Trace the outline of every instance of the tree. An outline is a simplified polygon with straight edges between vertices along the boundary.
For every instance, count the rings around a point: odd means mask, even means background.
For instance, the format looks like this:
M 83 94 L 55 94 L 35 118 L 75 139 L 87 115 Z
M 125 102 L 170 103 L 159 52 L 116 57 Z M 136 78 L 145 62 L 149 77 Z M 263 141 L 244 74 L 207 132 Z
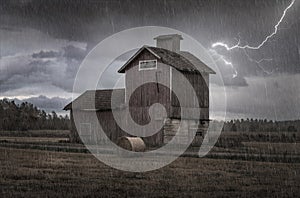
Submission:
M 288 126 L 288 130 L 287 128 L 288 132 L 297 132 L 297 128 L 296 130 L 295 126 Z
M 235 131 L 236 133 L 237 129 L 237 128 L 235 124 L 236 123 L 232 124 L 231 131 Z
M 23 130 L 25 131 L 31 129 L 31 130 L 42 129 L 68 129 L 70 120 L 68 116 L 63 117 L 62 115 L 58 117 L 55 111 L 52 111 L 52 113 L 47 115 L 45 111 L 39 109 L 32 104 L 24 102 L 19 105 L 15 104 L 15 102 L 7 99 L 2 99 L 4 100 L 0 100 L 0 130 Z

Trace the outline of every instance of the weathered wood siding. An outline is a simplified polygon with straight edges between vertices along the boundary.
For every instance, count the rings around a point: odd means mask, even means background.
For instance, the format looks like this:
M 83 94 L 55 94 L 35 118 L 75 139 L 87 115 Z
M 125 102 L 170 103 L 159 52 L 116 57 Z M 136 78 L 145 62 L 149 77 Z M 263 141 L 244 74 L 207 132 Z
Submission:
M 73 112 L 71 112 L 71 118 L 72 116 L 71 122 L 72 130 L 71 128 L 70 142 L 82 142 L 79 136 L 80 133 L 81 138 L 85 138 L 84 142 L 90 144 L 99 144 L 104 143 L 109 140 L 117 144 L 118 138 L 125 136 L 132 136 L 122 130 L 116 122 L 113 116 L 112 111 L 100 111 L 96 112 L 97 118 L 92 115 L 95 113 L 88 111 L 79 111 L 76 119 L 78 123 L 75 127 L 73 116 Z M 143 138 L 147 146 L 154 146 L 161 145 L 163 140 L 162 134 L 159 131 L 158 133 L 149 137 Z M 101 135 L 100 126 L 104 132 L 105 132 L 106 136 Z M 128 117 L 122 113 L 125 112 L 121 112 L 118 116 Z M 156 120 L 155 123 L 160 124 L 161 120 Z M 146 113 L 138 113 L 142 115 L 146 115 Z M 126 123 L 126 119 L 120 119 Z
M 134 59 L 126 69 L 125 78 L 126 96 L 125 96 L 127 104 L 137 107 L 143 107 L 150 106 L 154 103 L 160 102 L 158 103 L 165 105 L 170 105 L 170 93 L 168 88 L 160 84 L 156 83 L 149 83 L 145 84 L 145 82 L 150 81 L 154 82 L 161 81 L 170 86 L 170 72 L 168 67 L 163 65 L 159 59 L 146 50 L 144 50 L 141 54 Z M 157 69 L 143 70 L 139 70 L 139 60 L 157 60 Z
M 182 72 L 183 75 L 188 81 L 192 86 L 193 90 L 190 89 L 186 89 L 189 87 L 188 83 L 179 79 L 181 78 L 177 72 L 172 72 L 172 89 L 177 89 L 181 90 L 177 96 L 172 92 L 171 106 L 172 105 L 171 115 L 176 118 L 180 118 L 180 112 L 182 108 L 191 109 L 192 112 L 194 108 L 200 107 L 200 119 L 209 119 L 209 75 L 207 74 L 194 73 Z M 193 94 L 192 94 L 194 89 L 196 96 L 195 98 L 191 98 Z M 178 98 L 182 98 L 180 104 Z M 198 100 L 198 106 L 197 103 L 197 98 Z M 171 69 L 174 70 L 174 68 Z
M 160 60 L 148 51 L 144 50 L 127 66 L 125 73 L 125 108 L 129 108 L 130 115 L 125 115 L 126 111 L 122 110 L 120 116 L 124 119 L 120 119 L 126 124 L 129 116 L 138 124 L 145 125 L 150 122 L 149 109 L 154 103 L 158 103 L 164 106 L 167 112 L 167 118 L 186 119 L 185 123 L 190 123 L 198 121 L 198 117 L 194 116 L 193 113 L 196 107 L 200 107 L 200 119 L 209 120 L 209 75 L 183 72 L 184 77 L 189 81 L 197 95 L 198 101 L 198 106 L 196 103 L 196 98 L 191 98 L 192 94 L 191 90 L 185 88 L 188 86 L 182 81 L 176 72 L 172 72 L 174 68 L 163 64 Z M 130 136 L 119 127 L 114 118 L 111 110 L 106 111 L 98 111 L 96 119 L 91 115 L 95 112 L 84 111 L 80 111 L 79 115 L 82 126 L 82 131 L 78 128 L 80 134 L 85 133 L 84 137 L 88 138 L 96 143 L 109 140 L 116 142 L 118 138 L 125 135 Z M 164 128 L 152 136 L 143 138 L 147 146 L 158 146 L 164 143 Z M 157 60 L 157 69 L 143 70 L 139 70 L 139 60 Z M 158 126 L 162 126 L 166 120 L 166 117 L 163 117 L 162 112 L 155 112 L 155 117 L 152 121 Z M 73 121 L 73 111 L 71 111 L 72 127 L 71 140 L 79 141 L 76 128 Z M 190 117 L 181 118 L 181 112 L 182 108 L 187 109 Z M 180 89 L 178 97 L 171 93 L 168 87 Z M 98 121 L 106 134 L 106 137 L 101 137 L 99 126 Z M 180 105 L 177 97 L 183 98 Z M 156 83 L 161 81 L 168 86 Z M 149 81 L 153 81 L 153 83 L 144 83 Z M 141 132 L 145 134 L 146 131 Z
M 197 106 L 196 102 L 196 98 L 191 98 L 192 95 L 193 97 L 192 91 L 191 89 L 187 89 L 188 85 L 188 83 L 183 83 L 185 82 L 177 79 L 180 79 L 177 72 L 173 72 L 172 75 L 172 87 L 175 88 L 175 87 L 179 87 L 181 91 L 179 96 L 177 97 L 181 97 L 184 99 L 183 100 L 180 105 L 179 102 L 174 94 L 172 94 L 172 106 L 179 107 L 177 106 L 186 107 L 196 107 L 198 106 L 202 108 L 206 108 L 209 107 L 209 90 L 204 78 L 209 76 L 204 74 L 203 75 L 196 73 L 182 73 L 192 86 L 195 92 L 198 99 L 199 104 Z
M 83 111 L 79 110 L 76 112 L 76 122 L 78 122 L 75 127 L 73 111 L 71 112 L 72 124 L 71 139 L 72 137 L 73 142 L 81 142 L 78 134 L 80 134 L 81 138 L 85 138 L 88 143 L 94 144 L 98 144 L 102 142 L 105 143 L 108 139 L 116 143 L 119 137 L 126 135 L 127 136 L 131 136 L 125 132 L 119 127 L 114 118 L 111 110 L 94 112 L 90 111 Z M 106 136 L 101 135 L 101 127 L 104 132 Z M 122 116 L 121 114 L 119 115 L 116 116 Z M 96 112 L 96 117 L 94 116 Z
M 134 59 L 126 69 L 125 78 L 126 94 L 125 96 L 126 100 L 125 104 L 129 106 L 129 110 L 132 117 L 135 122 L 139 124 L 144 125 L 150 122 L 149 111 L 149 107 L 156 103 L 162 104 L 166 109 L 168 115 L 170 111 L 170 93 L 169 88 L 161 84 L 157 83 L 144 83 L 150 81 L 154 82 L 163 81 L 166 85 L 170 86 L 170 72 L 169 68 L 165 65 L 156 57 L 146 50 L 144 50 L 141 54 Z M 154 146 L 155 145 L 161 145 L 163 141 L 162 129 L 154 135 L 149 137 L 143 138 L 146 144 Z M 139 60 L 157 60 L 157 69 L 139 70 Z M 164 120 L 161 113 L 156 111 L 156 118 L 152 121 L 158 126 L 162 125 Z

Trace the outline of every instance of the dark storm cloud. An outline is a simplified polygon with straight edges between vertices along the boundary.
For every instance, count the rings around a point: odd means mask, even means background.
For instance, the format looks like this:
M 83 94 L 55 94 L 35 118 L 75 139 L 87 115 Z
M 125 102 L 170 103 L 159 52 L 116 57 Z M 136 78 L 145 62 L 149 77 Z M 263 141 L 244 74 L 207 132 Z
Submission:
M 239 114 L 243 114 L 249 117 L 255 117 L 266 118 L 276 120 L 286 120 L 299 119 L 300 115 L 299 107 L 300 105 L 300 86 L 299 88 L 300 80 L 300 74 L 287 74 L 283 75 L 278 75 L 270 77 L 262 78 L 258 78 L 248 79 L 250 85 L 246 88 L 239 88 L 238 91 L 232 89 L 228 89 L 227 96 L 228 102 L 228 106 L 227 111 L 231 113 Z
M 231 46 L 237 44 L 239 39 L 241 45 L 257 46 L 269 35 L 274 31 L 274 27 L 282 15 L 284 9 L 290 4 L 291 0 L 249 0 L 245 1 L 237 0 L 177 0 L 164 1 L 158 0 L 83 0 L 26 0 L 21 1 L 2 1 L 0 5 L 0 42 L 1 71 L 0 76 L 1 90 L 18 90 L 23 87 L 21 91 L 11 93 L 19 93 L 37 85 L 46 84 L 41 90 L 50 90 L 50 85 L 66 91 L 71 91 L 75 75 L 82 59 L 97 43 L 116 32 L 139 26 L 163 26 L 173 28 L 191 35 L 209 50 L 213 43 L 220 41 Z M 238 49 L 227 51 L 221 47 L 213 48 L 219 55 L 214 56 L 228 90 L 228 111 L 234 114 L 243 113 L 252 117 L 265 116 L 282 119 L 300 116 L 296 109 L 300 100 L 299 95 L 296 91 L 300 72 L 300 19 L 300 1 L 296 1 L 294 5 L 287 13 L 279 27 L 279 31 L 262 47 L 258 50 L 244 50 Z M 113 65 L 107 76 L 107 84 L 112 84 L 110 76 L 113 76 L 118 64 Z M 87 44 L 86 48 L 70 44 L 69 41 L 76 41 Z M 40 53 L 34 63 L 32 55 L 35 53 L 39 54 L 42 50 L 45 54 Z M 60 53 L 51 57 L 51 51 Z M 27 47 L 32 48 L 34 52 L 27 52 Z M 1 30 L 9 33 L 1 34 Z
M 41 51 L 37 53 L 33 53 L 32 56 L 34 58 L 54 58 L 60 56 L 60 53 L 55 51 L 45 51 L 41 50 Z
M 166 26 L 180 30 L 189 34 L 198 40 L 209 50 L 213 42 L 221 41 L 233 46 L 239 38 L 242 45 L 246 44 L 257 45 L 274 30 L 274 26 L 278 21 L 290 0 L 275 1 L 271 0 L 259 1 L 254 0 L 242 1 L 237 0 L 229 1 L 225 0 L 201 1 L 188 0 L 182 1 L 162 1 L 158 0 L 150 1 L 132 0 L 128 1 L 114 0 L 110 1 L 106 0 L 87 0 L 83 1 L 57 0 L 48 1 L 33 0 L 20 3 L 5 1 L 1 7 L 1 26 L 27 26 L 40 30 L 57 38 L 87 42 L 89 49 L 106 37 L 116 32 L 132 27 L 150 25 Z M 248 57 L 240 49 L 228 52 L 221 48 L 216 49 L 221 54 L 230 57 L 239 76 L 239 80 L 231 80 L 224 77 L 226 84 L 237 85 L 245 85 L 245 77 L 251 76 L 264 75 L 270 72 L 279 72 L 299 73 L 299 50 L 300 18 L 299 1 L 291 8 L 281 25 L 279 33 L 260 50 L 247 50 Z M 272 61 L 260 61 L 264 58 L 272 59 Z
M 21 32 L 21 29 L 14 27 L 5 26 L 1 26 L 0 29 L 12 32 Z
M 233 78 L 230 76 L 229 78 L 228 76 L 223 78 L 224 80 L 224 85 L 227 86 L 237 86 L 241 87 L 248 86 L 248 84 L 245 78 L 238 75 L 239 76 L 237 76 Z
M 11 1 L 5 1 L 2 5 L 2 15 L 18 18 L 20 20 L 14 22 L 17 26 L 26 21 L 26 26 L 42 30 L 54 36 L 66 39 L 85 41 L 94 39 L 93 34 L 97 35 L 98 42 L 106 35 L 127 28 L 144 25 L 159 25 L 177 28 L 199 38 L 199 30 L 207 39 L 207 43 L 220 39 L 233 39 L 227 42 L 234 42 L 233 38 L 237 38 L 239 34 L 245 42 L 257 43 L 267 35 L 281 16 L 283 10 L 290 2 L 290 0 L 273 1 L 273 0 L 258 1 L 252 0 L 245 1 L 235 0 L 230 1 L 224 0 L 209 0 L 197 1 L 193 0 L 175 1 L 167 1 L 155 0 L 151 1 L 143 0 L 87 0 L 83 1 L 79 0 L 54 0 L 50 1 L 44 0 L 34 0 L 26 4 L 16 3 L 11 3 Z M 299 13 L 297 15 L 298 7 L 294 8 L 287 18 L 288 22 L 284 24 L 285 28 L 291 28 L 298 23 Z M 6 19 L 3 24 L 10 23 Z
M 41 96 L 27 98 L 25 99 L 21 99 L 15 98 L 10 100 L 14 100 L 16 104 L 21 104 L 22 102 L 26 102 L 30 103 L 39 108 L 45 110 L 49 112 L 53 111 L 53 110 L 57 112 L 61 112 L 64 106 L 68 104 L 71 100 L 71 98 L 67 98 L 55 97 L 50 97 L 52 98 L 43 95 L 39 95 Z
M 45 61 L 41 60 L 30 60 L 30 58 L 26 57 L 16 57 L 14 58 L 20 61 L 24 61 L 24 62 L 21 69 L 19 66 L 19 62 L 15 63 L 15 62 L 10 63 L 7 68 L 3 69 L 0 76 L 1 82 L 0 92 L 5 92 L 9 90 L 21 88 L 30 85 L 38 83 L 50 82 L 55 71 L 53 69 L 54 62 L 49 60 Z
M 73 84 L 74 79 L 79 66 L 81 62 L 80 60 L 85 56 L 86 52 L 85 50 L 78 48 L 72 45 L 67 46 L 62 48 L 61 51 L 41 51 L 37 53 L 30 54 L 26 54 L 4 57 L 2 59 L 0 67 L 1 71 L 0 76 L 0 80 L 1 84 L 0 89 L 0 93 L 15 89 L 19 89 L 28 86 L 39 84 L 45 84 L 46 89 L 48 85 L 55 86 L 66 91 L 71 92 Z
M 37 97 L 32 97 L 27 99 L 23 99 L 22 101 L 26 101 L 31 103 L 40 108 L 45 109 L 61 109 L 71 101 L 71 98 L 65 99 L 66 98 L 54 97 L 51 98 L 41 95 Z
M 66 57 L 70 59 L 82 60 L 85 56 L 86 55 L 86 51 L 80 48 L 76 47 L 73 46 L 73 45 L 69 45 L 63 48 L 64 50 L 64 57 Z

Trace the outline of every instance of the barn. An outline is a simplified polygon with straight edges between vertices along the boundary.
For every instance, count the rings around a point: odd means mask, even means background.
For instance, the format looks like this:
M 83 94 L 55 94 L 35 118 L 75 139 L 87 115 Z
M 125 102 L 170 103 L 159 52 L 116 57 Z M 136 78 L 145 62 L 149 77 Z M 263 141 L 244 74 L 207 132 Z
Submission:
M 180 123 L 182 123 L 181 128 L 189 137 L 189 131 L 196 128 L 197 133 L 193 141 L 192 145 L 199 145 L 202 141 L 209 124 L 209 75 L 216 73 L 190 52 L 180 50 L 180 43 L 183 38 L 177 34 L 169 34 L 156 37 L 156 47 L 150 46 L 143 46 L 117 71 L 125 75 L 125 89 L 88 90 L 63 108 L 70 112 L 71 124 L 71 135 L 70 140 L 73 142 L 79 142 L 83 139 L 92 143 L 97 143 L 110 140 L 115 143 L 121 136 L 132 136 L 118 125 L 113 115 L 113 111 L 121 111 L 122 120 L 126 120 L 130 116 L 138 125 L 145 125 L 150 122 L 149 113 L 149 109 L 153 104 L 158 103 L 165 107 L 166 115 L 158 112 L 154 120 L 152 121 L 162 126 L 158 132 L 149 136 L 142 138 L 147 146 L 152 147 L 156 147 L 168 143 L 176 133 Z M 191 98 L 193 95 L 189 89 L 185 89 L 184 81 L 180 80 L 182 75 L 185 77 L 193 88 L 196 99 Z M 99 122 L 107 137 L 99 136 L 99 131 L 95 122 Z M 74 123 L 73 115 L 75 111 L 80 117 L 80 127 Z M 193 116 L 193 112 L 196 108 L 200 109 L 200 116 Z M 187 110 L 192 112 L 184 115 L 180 112 Z M 92 118 L 91 114 L 96 112 L 97 118 Z M 178 90 L 180 91 L 176 94 L 171 90 Z M 114 103 L 110 101 L 114 95 Z

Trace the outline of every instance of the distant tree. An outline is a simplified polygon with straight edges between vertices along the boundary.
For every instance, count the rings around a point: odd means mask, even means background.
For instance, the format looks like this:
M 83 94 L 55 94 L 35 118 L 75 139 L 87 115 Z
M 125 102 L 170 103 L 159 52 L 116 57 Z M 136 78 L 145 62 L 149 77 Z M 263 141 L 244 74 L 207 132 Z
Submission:
M 236 133 L 237 129 L 237 128 L 235 124 L 236 123 L 232 124 L 231 129 L 231 131 L 235 131 Z
M 32 104 L 25 102 L 21 103 L 20 105 L 16 105 L 14 101 L 9 101 L 8 99 L 0 100 L 0 130 L 21 130 L 25 131 L 31 129 L 35 130 L 36 129 L 68 129 L 70 124 L 69 125 L 70 120 L 68 116 L 62 117 L 64 116 L 57 116 L 56 112 L 53 111 L 52 113 L 47 115 L 45 111 L 39 109 Z
M 288 126 L 288 130 L 287 128 L 288 132 L 297 132 L 297 128 L 296 130 L 295 126 Z
M 260 120 L 254 119 L 256 120 L 246 119 L 247 120 L 241 119 L 240 121 L 238 120 L 233 120 L 224 122 L 223 129 L 221 130 L 226 131 L 230 131 L 255 132 L 277 132 L 284 131 L 295 132 L 300 131 L 300 120 L 290 121 L 275 121 L 269 120 L 263 119 L 265 120 L 259 119 Z
M 251 122 L 249 129 L 250 132 L 256 132 L 257 130 L 254 124 L 252 123 Z

